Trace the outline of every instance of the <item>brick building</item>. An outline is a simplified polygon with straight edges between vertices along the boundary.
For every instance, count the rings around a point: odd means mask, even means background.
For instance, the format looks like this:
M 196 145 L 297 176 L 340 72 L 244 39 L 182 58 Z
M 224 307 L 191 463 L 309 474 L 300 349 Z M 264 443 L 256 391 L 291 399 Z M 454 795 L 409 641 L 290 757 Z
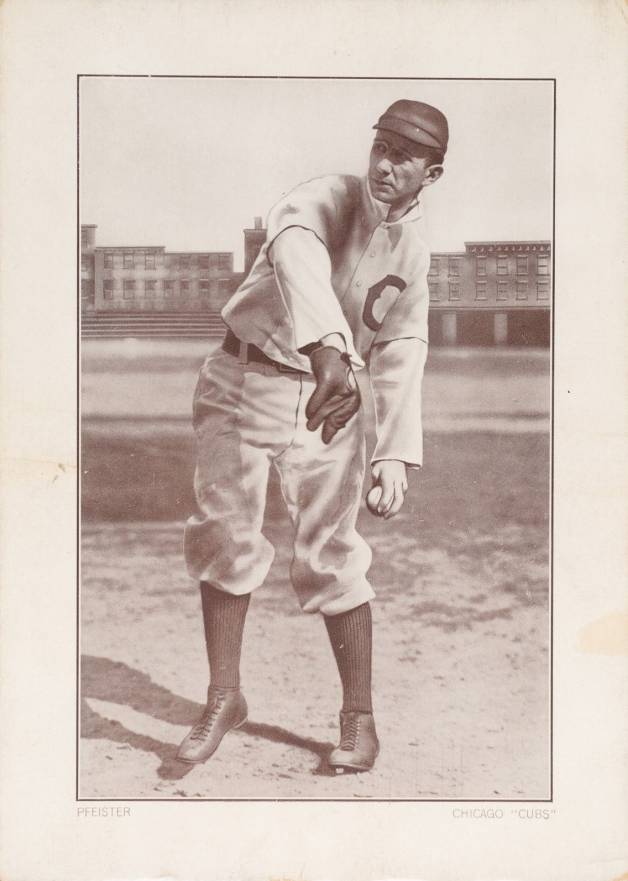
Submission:
M 166 251 L 164 246 L 95 246 L 95 225 L 82 225 L 81 230 L 81 295 L 82 313 L 135 312 L 176 312 L 219 311 L 243 279 L 243 274 L 234 272 L 232 252 L 176 252 Z
M 430 294 L 430 341 L 437 345 L 527 345 L 548 346 L 550 341 L 551 285 L 551 244 L 547 241 L 516 241 L 466 242 L 464 252 L 433 252 L 428 279 Z

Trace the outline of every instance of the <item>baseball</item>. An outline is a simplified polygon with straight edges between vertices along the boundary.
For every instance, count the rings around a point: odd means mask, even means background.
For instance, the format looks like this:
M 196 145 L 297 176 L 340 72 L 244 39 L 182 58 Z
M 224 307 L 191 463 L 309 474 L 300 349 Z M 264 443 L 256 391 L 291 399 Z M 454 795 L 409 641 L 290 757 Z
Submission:
M 377 507 L 380 501 L 382 493 L 382 487 L 379 485 L 374 485 L 369 491 L 366 498 L 367 506 L 371 513 L 377 516 L 381 516 L 378 511 Z

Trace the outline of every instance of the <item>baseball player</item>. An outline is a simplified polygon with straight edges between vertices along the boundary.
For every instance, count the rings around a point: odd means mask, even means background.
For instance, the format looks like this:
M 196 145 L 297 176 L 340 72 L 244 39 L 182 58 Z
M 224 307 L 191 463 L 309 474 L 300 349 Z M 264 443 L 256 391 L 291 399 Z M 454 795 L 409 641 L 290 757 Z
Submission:
M 429 252 L 421 233 L 420 191 L 440 178 L 448 139 L 448 121 L 438 109 L 420 102 L 402 100 L 394 102 L 377 121 L 367 176 L 330 175 L 304 183 L 278 202 L 269 213 L 266 240 L 249 274 L 222 312 L 228 330 L 221 348 L 208 357 L 201 370 L 194 398 L 194 424 L 199 446 L 194 488 L 200 512 L 185 525 L 185 557 L 190 574 L 199 580 L 210 676 L 206 709 L 178 750 L 179 760 L 200 763 L 213 754 L 225 733 L 247 721 L 247 706 L 240 688 L 239 667 L 243 630 L 251 592 L 263 584 L 275 552 L 261 531 L 270 468 L 276 468 L 294 529 L 294 554 L 289 573 L 302 610 L 323 615 L 339 671 L 343 691 L 339 743 L 327 761 L 338 771 L 366 771 L 372 768 L 379 750 L 371 702 L 371 600 L 375 595 L 366 577 L 372 551 L 355 529 L 365 472 L 363 409 L 354 373 L 367 367 L 374 400 L 377 442 L 370 465 L 374 488 L 369 495 L 371 510 L 388 519 L 400 510 L 407 487 L 406 469 L 420 467 L 422 458 L 421 385 L 427 350 Z

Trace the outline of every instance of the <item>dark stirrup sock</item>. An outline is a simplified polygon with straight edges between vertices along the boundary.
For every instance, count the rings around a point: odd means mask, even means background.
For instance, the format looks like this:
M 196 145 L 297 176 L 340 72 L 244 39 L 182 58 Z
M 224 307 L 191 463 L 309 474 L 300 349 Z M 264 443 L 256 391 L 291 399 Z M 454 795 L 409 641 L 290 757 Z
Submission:
M 349 611 L 332 616 L 323 615 L 324 620 L 338 667 L 343 690 L 343 712 L 372 712 L 371 691 L 372 618 L 370 604 L 367 602 Z
M 250 594 L 236 596 L 220 590 L 207 582 L 200 582 L 204 627 L 210 673 L 210 686 L 226 689 L 238 689 L 240 684 L 239 669 L 244 625 L 250 599 Z

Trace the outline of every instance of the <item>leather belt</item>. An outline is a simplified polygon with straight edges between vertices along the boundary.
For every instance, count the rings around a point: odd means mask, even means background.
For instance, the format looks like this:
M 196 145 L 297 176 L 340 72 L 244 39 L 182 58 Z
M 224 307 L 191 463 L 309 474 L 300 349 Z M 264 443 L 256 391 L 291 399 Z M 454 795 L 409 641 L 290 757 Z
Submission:
M 237 336 L 229 329 L 228 329 L 221 348 L 227 353 L 239 359 L 244 355 L 243 359 L 243 363 L 254 362 L 271 366 L 283 373 L 300 374 L 305 372 L 276 361 L 267 356 L 260 348 L 254 345 L 241 342 Z

